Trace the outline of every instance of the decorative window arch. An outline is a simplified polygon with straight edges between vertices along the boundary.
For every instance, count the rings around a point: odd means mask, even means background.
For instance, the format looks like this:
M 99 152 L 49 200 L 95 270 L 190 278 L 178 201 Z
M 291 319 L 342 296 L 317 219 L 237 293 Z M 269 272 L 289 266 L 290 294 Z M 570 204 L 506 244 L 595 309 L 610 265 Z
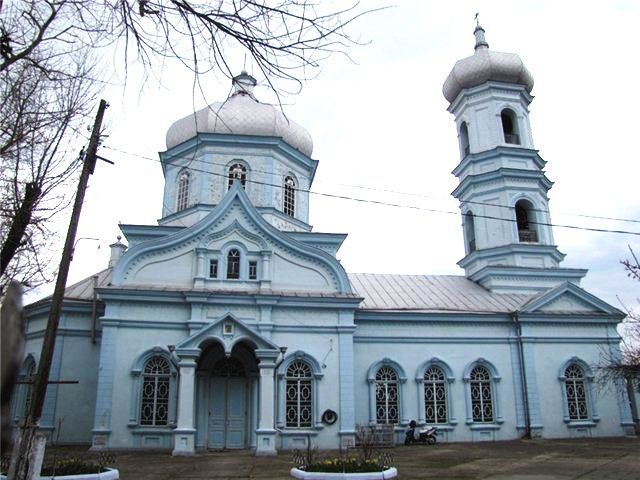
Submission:
M 475 224 L 473 211 L 469 210 L 464 215 L 464 227 L 467 246 L 467 253 L 470 254 L 476 250 Z
M 323 376 L 319 363 L 311 356 L 301 351 L 297 351 L 288 356 L 282 363 L 278 369 L 278 397 L 277 424 L 279 428 L 304 429 L 319 429 L 323 428 L 319 411 L 318 382 Z
M 439 429 L 458 424 L 453 411 L 453 404 L 450 392 L 450 386 L 455 380 L 451 369 L 446 363 L 435 357 L 421 364 L 416 373 L 416 383 L 418 387 L 418 403 L 419 407 L 418 416 L 418 423 L 438 425 Z
M 368 371 L 367 378 L 369 385 L 370 409 L 369 423 L 374 424 L 407 424 L 409 421 L 404 418 L 402 384 L 405 384 L 407 378 L 403 368 L 396 362 L 388 358 L 387 358 L 373 364 Z
M 232 248 L 227 252 L 226 279 L 240 279 L 241 255 L 240 250 L 236 248 Z
M 570 426 L 574 425 L 581 426 L 588 424 L 594 425 L 600 420 L 594 399 L 593 388 L 594 375 L 588 364 L 577 357 L 573 357 L 562 364 L 558 377 L 561 383 L 562 391 L 564 418 L 564 422 Z
M 11 408 L 12 418 L 16 421 L 20 421 L 26 417 L 29 411 L 31 404 L 31 399 L 33 388 L 33 383 L 18 384 L 14 390 Z M 33 380 L 36 372 L 37 365 L 33 355 L 29 353 L 23 362 L 17 380 L 24 381 Z
M 506 108 L 502 110 L 500 115 L 502 128 L 505 143 L 510 144 L 520 145 L 520 142 L 517 116 L 514 111 L 509 108 Z
M 519 242 L 538 242 L 538 233 L 536 227 L 535 219 L 536 219 L 534 206 L 528 199 L 520 199 L 515 204 L 516 221 L 518 233 L 518 238 Z
M 463 153 L 463 157 L 467 156 L 470 152 L 469 134 L 467 122 L 463 121 L 460 126 L 459 134 L 460 144 Z
M 184 170 L 178 175 L 176 194 L 176 211 L 178 212 L 183 210 L 188 207 L 189 200 L 190 180 L 190 175 L 188 171 Z
M 244 189 L 246 184 L 247 176 L 247 170 L 246 166 L 241 163 L 233 163 L 228 170 L 228 188 L 229 190 L 235 181 L 239 181 Z
M 466 411 L 466 424 L 481 428 L 485 428 L 493 426 L 495 428 L 504 422 L 501 412 L 501 408 L 499 400 L 499 392 L 498 385 L 501 379 L 496 369 L 491 363 L 486 360 L 481 358 L 470 364 L 464 369 L 463 380 L 465 387 Z
M 296 184 L 294 178 L 291 176 L 287 176 L 284 180 L 284 202 L 283 209 L 285 214 L 294 218 L 295 214 L 295 198 Z
M 168 351 L 160 347 L 154 347 L 138 357 L 131 371 L 134 380 L 131 403 L 129 423 L 129 427 L 164 427 L 168 428 L 176 423 L 177 407 L 177 369 L 171 359 Z

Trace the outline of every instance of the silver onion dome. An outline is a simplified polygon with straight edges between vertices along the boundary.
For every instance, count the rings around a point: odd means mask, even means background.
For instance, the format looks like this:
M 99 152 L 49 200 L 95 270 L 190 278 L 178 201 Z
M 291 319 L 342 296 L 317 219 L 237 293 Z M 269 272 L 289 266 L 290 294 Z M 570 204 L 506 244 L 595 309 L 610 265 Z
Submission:
M 307 156 L 312 156 L 313 144 L 310 134 L 301 126 L 286 117 L 278 107 L 260 102 L 254 96 L 253 89 L 256 85 L 256 80 L 245 72 L 233 78 L 233 93 L 225 102 L 216 102 L 175 122 L 168 130 L 166 136 L 167 150 L 194 137 L 199 133 L 212 133 L 278 137 L 291 146 Z
M 485 39 L 485 30 L 478 24 L 473 34 L 476 38 L 475 53 L 471 56 L 457 61 L 444 83 L 443 88 L 443 95 L 451 103 L 463 89 L 469 88 L 480 85 L 488 81 L 493 81 L 513 83 L 525 85 L 528 92 L 532 90 L 534 82 L 533 78 L 518 55 L 513 53 L 498 52 L 489 50 L 489 46 Z

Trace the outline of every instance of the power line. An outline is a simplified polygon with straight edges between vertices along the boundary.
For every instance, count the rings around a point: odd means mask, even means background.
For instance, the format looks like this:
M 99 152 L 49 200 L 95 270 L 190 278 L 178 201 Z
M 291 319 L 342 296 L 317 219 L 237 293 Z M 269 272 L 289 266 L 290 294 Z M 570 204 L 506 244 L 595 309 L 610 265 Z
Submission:
M 436 209 L 423 207 L 362 198 L 345 195 L 341 195 L 315 191 L 298 187 L 293 187 L 297 191 L 325 197 L 393 207 L 399 208 L 403 208 L 436 213 L 450 214 L 459 216 L 460 212 L 456 211 Z M 640 232 L 612 229 L 590 227 L 542 222 L 530 221 L 529 224 L 595 232 L 606 233 L 626 234 L 640 236 Z M 125 154 L 134 156 L 161 164 L 161 160 L 122 150 L 113 147 L 105 146 L 103 147 Z M 518 222 L 515 218 L 504 218 L 490 215 L 474 214 L 474 218 L 481 218 L 512 223 Z M 279 188 L 284 188 L 284 185 L 260 181 L 248 178 L 246 178 L 246 182 L 254 184 Z M 193 167 L 187 167 L 193 171 L 220 177 L 227 178 L 227 174 L 223 174 Z M 185 167 L 183 165 L 166 161 L 165 164 L 180 167 Z M 264 172 L 257 169 L 252 171 L 266 173 L 272 175 L 278 175 L 271 172 Z M 225 166 L 226 165 L 212 162 L 209 165 Z M 615 220 L 617 219 L 606 217 L 601 217 L 610 220 Z M 635 220 L 620 220 L 624 221 L 639 222 Z M 188 162 L 191 164 L 192 160 Z M 598 218 L 594 216 L 591 218 Z

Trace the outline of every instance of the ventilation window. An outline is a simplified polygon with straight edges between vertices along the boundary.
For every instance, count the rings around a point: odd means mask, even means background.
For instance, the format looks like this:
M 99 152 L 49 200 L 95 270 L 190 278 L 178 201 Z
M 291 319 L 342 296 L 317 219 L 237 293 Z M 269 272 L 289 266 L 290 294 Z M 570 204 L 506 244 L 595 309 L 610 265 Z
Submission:
M 474 222 L 474 216 L 472 212 L 468 210 L 464 217 L 464 226 L 466 234 L 467 245 L 468 253 L 473 253 L 476 249 L 475 229 Z
M 249 280 L 256 280 L 257 278 L 257 261 L 250 261 L 249 264 Z
M 519 145 L 520 141 L 517 128 L 517 121 L 515 113 L 509 109 L 504 109 L 501 113 L 501 120 L 505 143 L 510 144 L 514 144 Z
M 535 230 L 533 207 L 531 203 L 526 200 L 519 200 L 515 206 L 516 219 L 518 231 L 518 238 L 520 242 L 538 242 L 538 237 L 536 229 Z
M 228 253 L 227 258 L 227 279 L 239 279 L 240 275 L 240 254 L 239 250 L 235 249 L 231 249 Z
M 218 260 L 216 259 L 211 259 L 209 265 L 209 277 L 212 278 L 217 278 L 218 276 Z
M 295 214 L 295 182 L 291 176 L 286 176 L 284 183 L 284 213 L 294 218 Z
M 176 211 L 180 211 L 186 209 L 188 205 L 189 190 L 189 186 L 190 180 L 188 172 L 184 171 L 179 175 L 177 187 L 177 194 Z
M 468 129 L 466 122 L 462 122 L 460 129 L 460 143 L 462 148 L 463 154 L 463 156 L 467 156 L 470 152 L 469 140 Z
M 229 190 L 235 181 L 240 181 L 243 188 L 245 188 L 247 175 L 246 172 L 246 167 L 239 163 L 236 163 L 229 168 L 228 177 L 228 188 Z

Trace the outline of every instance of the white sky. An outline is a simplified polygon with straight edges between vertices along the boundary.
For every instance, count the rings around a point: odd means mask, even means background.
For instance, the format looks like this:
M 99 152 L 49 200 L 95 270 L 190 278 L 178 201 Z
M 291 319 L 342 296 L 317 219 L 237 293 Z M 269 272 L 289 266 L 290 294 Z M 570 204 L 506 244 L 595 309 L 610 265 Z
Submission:
M 399 0 L 396 7 L 360 19 L 349 30 L 370 44 L 350 50 L 356 64 L 338 56 L 330 58 L 317 77 L 305 85 L 300 95 L 286 98 L 285 113 L 309 130 L 314 140 L 313 158 L 320 160 L 313 190 L 458 212 L 458 202 L 450 196 L 458 181 L 450 172 L 459 162 L 456 129 L 440 87 L 456 61 L 473 53 L 474 14 L 478 11 L 491 49 L 518 53 L 535 79 L 531 117 L 535 145 L 547 163 L 546 174 L 555 184 L 549 194 L 553 223 L 640 232 L 640 223 L 585 219 L 574 214 L 640 219 L 640 203 L 636 191 L 640 170 L 637 119 L 640 103 L 636 90 L 640 72 L 638 49 L 640 45 L 640 2 L 537 1 L 523 2 L 474 1 L 436 2 Z M 109 135 L 99 153 L 117 163 L 113 166 L 99 162 L 87 193 L 78 237 L 98 237 L 100 241 L 79 241 L 68 282 L 73 283 L 107 266 L 110 245 L 119 233 L 118 223 L 154 224 L 161 214 L 163 177 L 159 163 L 111 150 L 107 147 L 157 159 L 157 152 L 165 150 L 165 133 L 172 122 L 205 105 L 205 100 L 193 93 L 191 76 L 170 65 L 160 73 L 162 86 L 152 79 L 142 91 L 132 78 L 125 93 L 116 89 L 103 95 L 111 104 L 106 114 Z M 310 221 L 315 231 L 349 233 L 338 255 L 348 272 L 427 274 L 462 274 L 456 263 L 464 254 L 460 216 L 332 199 L 311 195 Z M 627 277 L 618 261 L 628 256 L 628 244 L 640 253 L 640 236 L 602 233 L 554 228 L 555 241 L 567 256 L 562 266 L 591 269 L 582 286 L 619 308 L 616 294 L 633 307 L 640 285 Z M 212 76 L 203 79 L 208 103 L 225 99 L 230 90 L 229 80 Z M 407 193 L 403 195 L 341 186 L 348 184 Z M 264 101 L 274 100 L 264 85 L 255 92 Z M 237 70 L 242 68 L 242 55 L 237 55 Z M 383 4 L 365 1 L 365 7 Z

